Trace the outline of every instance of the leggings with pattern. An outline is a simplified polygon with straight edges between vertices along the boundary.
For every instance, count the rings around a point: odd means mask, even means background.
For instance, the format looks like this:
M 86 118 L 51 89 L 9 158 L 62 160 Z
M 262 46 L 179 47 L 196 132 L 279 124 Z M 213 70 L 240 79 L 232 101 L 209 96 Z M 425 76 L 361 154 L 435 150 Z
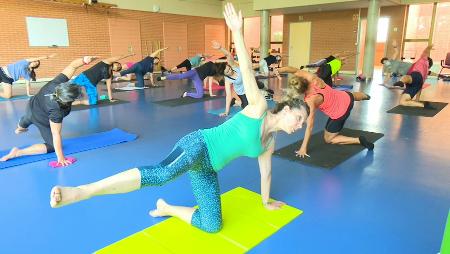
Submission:
M 205 141 L 200 131 L 196 131 L 187 135 L 178 141 L 174 148 L 167 158 L 155 166 L 147 166 L 139 167 L 141 174 L 141 187 L 152 186 L 160 186 L 177 177 L 187 172 L 190 176 L 193 192 L 199 208 L 194 213 L 191 220 L 192 225 L 204 231 L 212 233 L 217 232 L 222 228 L 222 221 L 220 195 L 217 174 L 213 169 L 210 161 Z

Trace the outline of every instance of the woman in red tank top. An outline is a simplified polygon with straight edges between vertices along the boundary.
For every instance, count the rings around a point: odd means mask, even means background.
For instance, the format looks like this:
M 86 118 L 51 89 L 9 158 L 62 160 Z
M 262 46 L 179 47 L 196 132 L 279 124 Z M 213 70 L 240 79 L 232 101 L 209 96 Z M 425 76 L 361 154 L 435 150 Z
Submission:
M 370 96 L 361 92 L 348 92 L 335 90 L 330 87 L 321 79 L 314 74 L 291 67 L 285 67 L 278 70 L 279 71 L 293 73 L 295 76 L 290 79 L 288 83 L 289 87 L 298 90 L 300 94 L 304 94 L 306 103 L 310 109 L 310 113 L 307 122 L 307 126 L 304 140 L 300 148 L 296 153 L 301 157 L 308 156 L 307 149 L 314 123 L 315 111 L 317 108 L 329 117 L 324 130 L 324 139 L 326 143 L 335 144 L 360 144 L 370 150 L 374 149 L 374 144 L 368 141 L 364 136 L 356 137 L 350 137 L 338 134 L 343 129 L 346 119 L 348 118 L 353 107 L 354 101 L 369 100 Z

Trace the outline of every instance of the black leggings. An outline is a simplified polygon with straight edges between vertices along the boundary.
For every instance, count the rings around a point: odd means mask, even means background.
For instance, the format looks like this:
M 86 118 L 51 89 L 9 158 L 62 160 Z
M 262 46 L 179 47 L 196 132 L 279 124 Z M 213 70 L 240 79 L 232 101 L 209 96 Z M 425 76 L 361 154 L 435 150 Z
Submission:
M 51 130 L 50 125 L 48 122 L 47 125 L 32 120 L 32 113 L 30 108 L 28 104 L 26 109 L 26 113 L 25 116 L 21 117 L 20 121 L 19 122 L 19 126 L 23 128 L 27 128 L 32 124 L 33 124 L 38 128 L 42 138 L 44 139 L 44 145 L 46 146 L 47 152 L 48 153 L 54 152 L 53 139 L 52 133 Z
M 136 87 L 144 87 L 145 83 L 144 78 L 144 76 L 146 73 L 138 62 L 130 68 L 126 70 L 120 72 L 121 77 L 122 76 L 133 73 L 135 74 L 137 82 Z
M 192 66 L 190 61 L 187 59 L 186 58 L 183 62 L 176 66 L 178 70 L 179 69 L 185 67 L 187 71 L 191 70 Z
M 326 63 L 322 65 L 319 68 L 317 73 L 318 77 L 322 79 L 327 85 L 331 87 L 333 86 L 332 75 L 331 65 L 330 65 Z

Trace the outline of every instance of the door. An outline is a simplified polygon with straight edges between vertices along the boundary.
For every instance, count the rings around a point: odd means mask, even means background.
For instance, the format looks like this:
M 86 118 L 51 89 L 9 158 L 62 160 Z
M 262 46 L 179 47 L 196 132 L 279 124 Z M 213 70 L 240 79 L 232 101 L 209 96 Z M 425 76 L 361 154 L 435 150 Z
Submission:
M 179 64 L 183 61 L 188 58 L 187 39 L 187 23 L 182 23 L 164 22 L 163 27 L 164 47 L 168 47 L 168 49 L 164 51 L 164 61 L 163 66 L 169 69 Z
M 112 18 L 108 18 L 109 27 L 109 31 L 111 52 L 111 56 L 118 56 L 127 54 L 133 51 L 136 55 L 126 58 L 120 61 L 121 63 L 132 62 L 137 62 L 142 59 L 141 44 L 140 28 L 140 24 L 139 20 L 135 20 Z
M 225 26 L 223 25 L 205 25 L 205 46 L 204 53 L 208 55 L 221 55 L 223 54 L 216 50 L 211 47 L 212 44 L 211 41 L 217 41 L 221 43 L 222 47 L 226 48 L 225 39 Z M 196 52 L 199 53 L 203 53 L 201 52 Z
M 289 65 L 297 68 L 301 66 L 309 63 L 310 54 L 311 28 L 311 22 L 298 22 L 294 23 L 290 23 L 289 36 Z

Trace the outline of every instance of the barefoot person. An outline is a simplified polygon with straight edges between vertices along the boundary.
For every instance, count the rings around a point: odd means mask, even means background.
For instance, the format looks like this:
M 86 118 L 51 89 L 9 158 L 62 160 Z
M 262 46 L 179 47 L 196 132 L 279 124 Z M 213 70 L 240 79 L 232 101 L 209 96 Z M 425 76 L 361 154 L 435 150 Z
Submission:
M 57 54 L 53 54 L 46 56 L 26 59 L 15 62 L 6 66 L 0 67 L 0 84 L 2 84 L 3 91 L 0 93 L 0 97 L 8 99 L 12 97 L 12 88 L 13 82 L 17 81 L 21 78 L 25 79 L 26 83 L 26 87 L 27 95 L 31 97 L 30 85 L 30 81 L 36 81 L 36 75 L 35 71 L 40 65 L 41 60 L 53 58 Z
M 0 158 L 0 161 L 6 161 L 17 157 L 55 152 L 57 157 L 57 163 L 61 166 L 66 166 L 72 162 L 65 158 L 62 147 L 62 139 L 61 134 L 63 119 L 71 112 L 71 103 L 81 95 L 80 87 L 69 82 L 70 79 L 78 68 L 91 62 L 94 58 L 86 56 L 86 57 L 75 60 L 50 82 L 43 86 L 37 94 L 30 99 L 27 106 L 25 115 L 20 120 L 15 133 L 19 134 L 27 131 L 29 126 L 33 124 L 38 128 L 44 143 L 34 145 L 21 149 L 15 147 L 6 155 Z
M 266 101 L 259 91 L 251 67 L 251 63 L 244 44 L 242 29 L 243 20 L 241 13 L 236 14 L 232 5 L 228 3 L 225 7 L 225 16 L 228 26 L 232 30 L 249 103 L 247 107 L 222 125 L 209 129 L 199 130 L 189 134 L 179 140 L 167 158 L 156 165 L 133 168 L 123 172 L 93 183 L 76 187 L 66 187 L 56 186 L 51 190 L 50 199 L 50 205 L 55 208 L 70 204 L 101 195 L 124 193 L 134 191 L 147 186 L 160 186 L 185 173 L 189 174 L 198 208 L 168 205 L 162 198 L 157 201 L 156 210 L 151 211 L 150 215 L 155 217 L 164 216 L 174 216 L 206 232 L 218 232 L 222 227 L 222 217 L 220 192 L 217 173 L 230 162 L 239 157 L 243 156 L 258 158 L 261 176 L 261 192 L 262 204 L 269 210 L 279 209 L 285 203 L 277 201 L 269 201 L 271 181 L 271 159 L 274 148 L 274 133 L 280 130 L 291 133 L 300 128 L 307 116 L 303 102 L 295 97 L 289 97 L 278 105 L 273 113 L 268 111 Z

